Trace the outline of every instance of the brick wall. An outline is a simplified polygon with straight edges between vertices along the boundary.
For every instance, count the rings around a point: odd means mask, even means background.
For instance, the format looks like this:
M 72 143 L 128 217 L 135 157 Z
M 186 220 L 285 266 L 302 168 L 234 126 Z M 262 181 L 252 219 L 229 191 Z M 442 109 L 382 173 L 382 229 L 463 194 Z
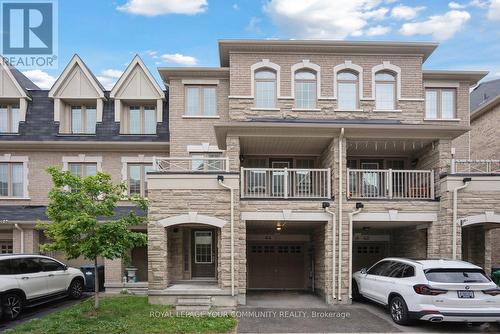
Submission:
M 500 160 L 500 104 L 490 111 L 485 113 L 473 120 L 471 124 L 472 128 L 470 133 L 471 149 L 471 159 L 493 159 Z

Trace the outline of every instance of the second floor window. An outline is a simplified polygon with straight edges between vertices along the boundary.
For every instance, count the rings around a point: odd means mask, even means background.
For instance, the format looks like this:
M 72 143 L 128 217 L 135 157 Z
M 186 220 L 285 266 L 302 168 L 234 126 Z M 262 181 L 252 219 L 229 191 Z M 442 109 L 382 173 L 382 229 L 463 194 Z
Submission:
M 127 164 L 128 181 L 127 179 L 128 187 L 128 191 L 129 195 L 139 195 L 147 198 L 147 172 L 154 170 L 151 164 Z
M 156 134 L 156 126 L 157 122 L 156 117 L 156 111 L 155 107 L 149 106 L 129 106 L 128 130 L 128 134 Z
M 24 197 L 24 163 L 12 163 L 0 163 L 0 197 Z
M 217 116 L 216 103 L 216 86 L 186 86 L 186 116 Z
M 97 174 L 97 163 L 69 163 L 68 165 L 68 169 L 71 173 L 73 175 L 81 177 L 93 176 Z
M 338 109 L 343 110 L 353 110 L 358 109 L 359 105 L 358 96 L 359 96 L 359 92 L 358 75 L 353 72 L 347 71 L 339 72 L 337 76 L 338 102 Z
M 394 110 L 396 107 L 396 78 L 394 74 L 390 72 L 383 71 L 375 74 L 375 86 L 376 110 Z
M 96 106 L 71 106 L 71 133 L 76 134 L 96 134 Z
M 312 109 L 316 108 L 317 93 L 317 89 L 316 74 L 310 71 L 301 70 L 295 73 L 295 104 L 296 108 L 301 109 Z
M 276 90 L 277 92 L 276 84 L 276 73 L 273 71 L 265 69 L 266 70 L 260 70 L 255 72 L 255 108 L 276 108 Z
M 19 106 L 15 105 L 0 105 L 0 133 L 18 133 L 18 130 L 20 118 L 20 113 Z
M 456 93 L 455 89 L 436 89 L 426 89 L 426 119 L 456 119 Z

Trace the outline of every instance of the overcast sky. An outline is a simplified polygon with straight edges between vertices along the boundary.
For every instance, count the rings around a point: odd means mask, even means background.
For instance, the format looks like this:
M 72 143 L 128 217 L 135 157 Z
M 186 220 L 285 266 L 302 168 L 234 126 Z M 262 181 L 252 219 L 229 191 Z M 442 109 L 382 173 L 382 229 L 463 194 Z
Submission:
M 24 72 L 42 88 L 49 88 L 74 53 L 78 53 L 106 88 L 111 88 L 136 53 L 140 55 L 158 80 L 157 66 L 219 66 L 217 39 L 294 39 L 377 40 L 417 41 L 437 41 L 442 44 L 423 66 L 429 69 L 487 70 L 491 72 L 487 79 L 500 78 L 500 0 L 459 0 L 453 1 L 431 0 L 425 1 L 407 0 L 190 0 L 65 0 L 59 2 L 59 69 L 49 71 L 33 70 Z

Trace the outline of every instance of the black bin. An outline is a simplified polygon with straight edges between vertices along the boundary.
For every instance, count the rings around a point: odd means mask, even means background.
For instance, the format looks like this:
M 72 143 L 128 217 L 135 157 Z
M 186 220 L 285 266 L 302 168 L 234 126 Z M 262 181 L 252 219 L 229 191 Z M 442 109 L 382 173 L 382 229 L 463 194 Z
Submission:
M 80 269 L 83 273 L 85 277 L 85 291 L 92 292 L 96 291 L 95 290 L 95 266 L 93 265 L 85 265 L 80 267 Z M 99 287 L 99 291 L 104 291 L 104 266 L 102 265 L 98 265 L 98 273 Z

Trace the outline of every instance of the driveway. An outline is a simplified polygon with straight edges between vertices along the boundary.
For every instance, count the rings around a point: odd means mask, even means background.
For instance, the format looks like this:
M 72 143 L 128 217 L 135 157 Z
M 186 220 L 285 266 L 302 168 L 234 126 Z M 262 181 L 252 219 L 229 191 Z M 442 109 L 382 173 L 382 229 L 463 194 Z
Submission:
M 49 314 L 63 309 L 81 302 L 93 295 L 89 293 L 90 294 L 85 294 L 83 298 L 79 300 L 75 300 L 67 298 L 57 300 L 46 303 L 35 307 L 25 308 L 22 313 L 16 321 L 10 321 L 0 320 L 0 332 L 13 328 L 21 324 L 30 320 L 43 317 Z
M 407 327 L 394 324 L 384 308 L 370 303 L 356 303 L 352 305 L 339 305 L 333 306 L 325 304 L 319 297 L 307 293 L 289 292 L 261 292 L 248 294 L 246 306 L 238 308 L 237 316 L 239 321 L 238 328 L 238 333 L 357 333 L 361 332 L 378 333 L 406 332 L 419 333 L 453 333 L 486 332 L 496 333 L 500 332 L 498 325 L 485 325 L 478 327 L 470 327 L 465 324 L 441 323 L 419 323 L 413 326 Z

